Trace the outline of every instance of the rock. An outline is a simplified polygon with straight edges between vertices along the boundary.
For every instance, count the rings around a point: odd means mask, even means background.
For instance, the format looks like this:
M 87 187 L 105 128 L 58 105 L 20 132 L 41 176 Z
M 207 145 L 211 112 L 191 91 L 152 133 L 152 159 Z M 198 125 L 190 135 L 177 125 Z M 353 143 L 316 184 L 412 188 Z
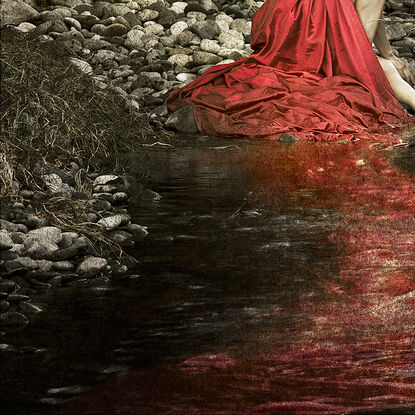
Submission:
M 24 255 L 25 251 L 25 245 L 23 244 L 14 244 L 12 248 L 8 250 L 1 251 L 1 259 L 6 260 L 12 260 Z
M 144 31 L 145 34 L 150 35 L 159 35 L 163 34 L 164 30 L 164 29 L 163 25 L 157 23 L 151 22 L 146 22 L 151 24 L 145 24 Z
M 230 31 L 220 33 L 219 37 L 218 38 L 219 43 L 221 44 L 223 48 L 234 49 L 243 49 L 245 44 L 243 35 L 240 33 L 234 30 L 228 30 Z
M 177 14 L 181 14 L 184 13 L 186 6 L 187 8 L 187 4 L 186 2 L 182 2 L 178 1 L 171 4 L 170 10 L 171 10 Z
M 0 280 L 0 292 L 10 293 L 16 290 L 17 286 L 15 282 L 10 280 L 6 280 L 6 279 L 4 280 Z
M 26 233 L 27 232 L 27 228 L 25 225 L 21 224 L 16 224 L 3 219 L 0 219 L 0 230 L 4 230 L 8 232 L 22 232 Z
M 193 26 L 192 24 L 191 28 L 201 39 L 213 39 L 220 34 L 220 29 L 216 22 L 214 21 L 208 20 L 210 21 L 196 22 Z
M 18 25 L 24 22 L 28 22 L 33 20 L 37 18 L 39 14 L 35 9 L 23 1 L 21 0 L 4 0 L 1 4 L 1 27 L 8 25 Z
M 21 232 L 11 232 L 10 235 L 9 235 L 12 240 L 14 244 L 24 244 L 27 238 L 27 236 L 25 233 Z M 0 233 L 1 235 L 1 230 Z
M 71 17 L 64 17 L 63 21 L 70 27 L 72 27 L 79 31 L 80 31 L 82 27 L 79 21 Z
M 11 302 L 27 301 L 30 300 L 30 297 L 26 295 L 20 294 L 10 294 L 8 297 L 8 301 Z
M 186 46 L 190 45 L 195 37 L 195 35 L 189 30 L 185 30 L 179 34 L 179 36 L 177 40 L 180 45 L 182 46 Z
M 218 53 L 221 48 L 217 41 L 208 39 L 202 39 L 200 44 L 200 48 L 203 52 L 204 51 L 212 53 Z
M 120 176 L 114 175 L 101 175 L 97 177 L 96 177 L 93 183 L 93 186 L 104 185 L 116 184 L 122 182 L 122 178 Z
M 226 32 L 230 30 L 230 25 L 233 20 L 233 18 L 224 14 L 221 14 L 217 15 L 215 20 L 219 28 L 221 33 L 224 32 Z
M 124 192 L 117 192 L 113 194 L 114 199 L 114 203 L 123 203 L 128 201 L 128 195 Z
M 98 220 L 97 224 L 106 230 L 109 231 L 113 230 L 124 224 L 128 223 L 131 219 L 130 215 L 126 214 L 118 214 L 114 215 Z
M 30 231 L 27 235 L 28 239 L 33 238 L 33 239 L 37 239 L 43 242 L 48 242 L 52 243 L 59 244 L 62 239 L 62 232 L 59 228 L 52 226 L 47 226 L 41 228 Z
M 385 24 L 385 28 L 387 36 L 390 42 L 391 41 L 403 39 L 406 35 L 405 25 L 401 23 L 395 23 L 391 24 Z
M 218 12 L 218 8 L 215 3 L 211 0 L 200 0 L 200 2 L 201 6 L 205 9 L 207 14 L 212 14 L 216 12 Z
M 59 249 L 58 245 L 54 243 L 40 241 L 36 239 L 30 239 L 25 243 L 26 251 L 26 255 L 34 259 L 40 259 L 51 258 L 55 252 Z
M 113 60 L 115 58 L 116 54 L 116 53 L 110 50 L 102 49 L 101 48 L 94 56 L 94 60 L 99 63 L 103 63 L 109 60 Z
M 221 61 L 222 61 L 222 59 L 216 55 L 212 53 L 201 51 L 194 53 L 193 58 L 194 63 L 198 65 L 215 64 Z
M 38 216 L 32 214 L 28 214 L 25 220 L 25 224 L 30 228 L 39 228 L 43 226 L 47 226 L 49 224 L 47 220 L 43 218 L 39 218 Z
M 108 37 L 121 36 L 125 35 L 128 31 L 127 27 L 124 25 L 119 23 L 115 23 L 108 26 L 103 29 L 102 34 L 103 36 Z
M 130 223 L 131 224 L 126 225 L 124 229 L 128 231 L 128 232 L 132 234 L 132 237 L 135 242 L 139 241 L 145 238 L 148 234 L 147 227 L 136 224 Z
M 49 260 L 37 260 L 38 267 L 36 271 L 42 272 L 43 273 L 47 273 L 52 270 L 53 266 L 53 262 Z
M 53 263 L 53 268 L 57 270 L 58 271 L 68 271 L 74 269 L 74 264 L 68 261 L 58 261 Z
M 26 33 L 30 32 L 35 29 L 36 29 L 36 25 L 33 24 L 28 22 L 24 22 L 20 24 L 19 24 L 17 28 L 19 30 L 24 33 Z
M 138 29 L 138 28 L 133 27 L 132 30 L 129 31 L 126 36 L 127 36 L 125 43 L 126 46 L 134 48 L 140 48 L 144 46 L 144 43 L 142 39 L 144 35 L 143 31 Z
M 96 257 L 92 257 L 92 256 L 83 260 L 79 265 L 76 272 L 80 275 L 87 278 L 91 278 L 93 277 L 106 267 L 107 263 L 107 262 L 104 258 Z
M 23 301 L 19 303 L 19 307 L 22 312 L 25 313 L 32 314 L 36 314 L 42 312 L 43 310 L 38 306 L 25 301 Z
M 7 231 L 3 230 L 1 230 L 0 233 L 0 250 L 8 250 L 12 248 L 14 244 L 12 239 L 9 235 Z
M 129 233 L 125 231 L 121 230 L 117 230 L 110 232 L 108 236 L 111 240 L 119 245 L 124 248 L 132 246 L 134 243 L 132 239 L 132 235 Z
M 284 133 L 279 136 L 278 141 L 282 143 L 292 143 L 298 141 L 299 141 L 296 137 L 292 135 L 287 133 Z
M 177 22 L 170 27 L 171 34 L 175 36 L 180 34 L 181 33 L 189 27 L 187 23 L 183 21 L 178 21 L 180 22 Z
M 166 122 L 165 127 L 175 130 L 179 132 L 188 133 L 197 133 L 198 131 L 196 123 L 194 117 L 194 111 L 192 107 L 188 106 L 184 106 L 170 115 Z
M 27 257 L 20 257 L 13 260 L 7 261 L 6 260 L 4 266 L 7 271 L 11 271 L 17 269 L 30 270 L 37 269 L 38 265 L 36 261 L 31 258 Z
M 107 193 L 103 192 L 104 193 L 93 193 L 93 198 L 104 200 L 110 203 L 114 203 L 114 198 L 112 194 L 111 193 Z
M 185 54 L 177 54 L 170 56 L 168 59 L 168 61 L 175 65 L 180 67 L 184 67 L 185 65 L 193 60 L 192 56 L 189 56 Z
M 4 313 L 8 311 L 10 305 L 8 301 L 3 299 L 1 300 L 0 301 L 0 313 Z
M 230 27 L 231 30 L 234 30 L 240 33 L 245 36 L 246 36 L 250 35 L 251 31 L 251 22 L 250 22 L 245 19 L 235 19 L 235 20 L 231 22 Z
M 17 312 L 6 312 L 8 313 L 1 314 L 0 317 L 0 325 L 3 326 L 19 326 L 26 325 L 28 322 L 28 318 L 21 313 Z
M 157 19 L 159 15 L 159 12 L 155 10 L 147 9 L 145 9 L 137 13 L 137 16 L 142 22 L 153 21 Z
M 68 196 L 69 196 L 73 193 L 74 189 L 70 186 L 62 181 L 61 177 L 55 173 L 54 173 L 46 175 L 42 175 L 42 179 L 43 179 L 48 190 L 52 193 L 57 193 L 64 194 Z
M 79 71 L 87 75 L 92 75 L 93 73 L 93 69 L 91 65 L 87 62 L 84 60 L 72 57 L 68 59 Z

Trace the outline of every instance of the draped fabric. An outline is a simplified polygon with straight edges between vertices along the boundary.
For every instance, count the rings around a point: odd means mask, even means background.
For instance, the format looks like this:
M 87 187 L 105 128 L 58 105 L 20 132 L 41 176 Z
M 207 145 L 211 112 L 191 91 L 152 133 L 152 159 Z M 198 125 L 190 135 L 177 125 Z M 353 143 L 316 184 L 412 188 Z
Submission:
M 277 138 L 281 133 L 288 132 L 302 139 L 335 139 L 344 134 L 358 135 L 368 131 L 379 131 L 408 123 L 411 119 L 398 103 L 368 39 L 351 0 L 267 0 L 254 16 L 251 33 L 251 45 L 253 52 L 250 57 L 241 59 L 233 63 L 214 66 L 192 82 L 172 92 L 165 103 L 174 111 L 186 105 L 193 106 L 196 123 L 200 132 L 209 135 L 227 135 L 256 138 Z

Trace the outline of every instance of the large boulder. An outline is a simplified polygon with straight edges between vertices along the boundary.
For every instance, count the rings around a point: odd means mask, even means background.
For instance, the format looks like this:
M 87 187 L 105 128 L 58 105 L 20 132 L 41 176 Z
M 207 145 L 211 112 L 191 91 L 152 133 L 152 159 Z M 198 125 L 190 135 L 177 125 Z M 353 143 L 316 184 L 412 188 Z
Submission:
M 1 4 L 1 27 L 8 25 L 18 25 L 21 23 L 31 21 L 37 18 L 39 14 L 35 9 L 23 1 L 21 0 L 4 0 Z

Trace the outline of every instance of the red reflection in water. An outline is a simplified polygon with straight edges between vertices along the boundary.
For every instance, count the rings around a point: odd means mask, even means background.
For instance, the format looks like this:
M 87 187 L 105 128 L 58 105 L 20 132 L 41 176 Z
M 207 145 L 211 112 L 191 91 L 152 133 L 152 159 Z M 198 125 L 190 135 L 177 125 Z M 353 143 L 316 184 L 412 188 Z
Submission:
M 171 361 L 156 367 L 117 375 L 65 408 L 64 413 L 165 414 L 338 414 L 358 410 L 415 406 L 415 177 L 399 171 L 387 161 L 390 150 L 359 142 L 353 144 L 335 145 L 300 143 L 293 146 L 265 145 L 235 156 L 235 166 L 249 171 L 253 187 L 259 202 L 278 209 L 289 205 L 336 209 L 342 218 L 329 238 L 338 249 L 338 275 L 334 280 L 325 278 L 323 269 L 318 277 L 323 291 L 331 300 L 323 300 L 321 295 L 299 297 L 296 307 L 299 318 L 298 325 L 283 330 L 278 326 L 281 309 L 277 307 L 254 319 L 263 322 L 247 332 L 243 345 L 209 355 L 194 356 L 184 361 Z

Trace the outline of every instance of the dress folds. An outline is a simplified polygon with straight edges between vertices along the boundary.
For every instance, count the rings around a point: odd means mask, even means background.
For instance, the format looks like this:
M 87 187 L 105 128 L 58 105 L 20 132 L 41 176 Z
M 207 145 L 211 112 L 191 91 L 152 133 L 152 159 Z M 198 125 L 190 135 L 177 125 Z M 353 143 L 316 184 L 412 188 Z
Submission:
M 232 63 L 214 66 L 192 82 L 172 92 L 165 103 L 174 111 L 186 105 L 193 106 L 196 123 L 200 132 L 209 135 L 227 135 L 256 138 L 277 138 L 281 133 L 288 132 L 302 139 L 331 140 L 345 134 L 359 134 L 367 130 L 408 123 L 410 119 L 397 100 L 371 46 L 351 0 L 267 0 L 253 17 L 251 36 L 252 55 Z

